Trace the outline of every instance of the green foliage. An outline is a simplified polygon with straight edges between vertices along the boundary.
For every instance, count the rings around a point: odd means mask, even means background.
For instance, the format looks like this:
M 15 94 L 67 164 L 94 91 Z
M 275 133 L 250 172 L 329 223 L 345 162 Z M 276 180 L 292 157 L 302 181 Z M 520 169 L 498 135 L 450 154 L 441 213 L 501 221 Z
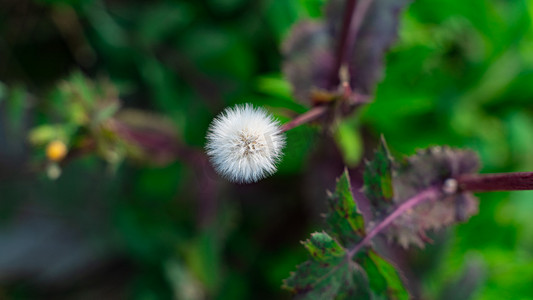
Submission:
M 310 259 L 298 266 L 296 271 L 284 282 L 284 287 L 294 293 L 297 299 L 352 299 L 356 297 L 360 299 L 408 299 L 408 295 L 398 274 L 394 267 L 380 256 L 372 249 L 366 249 L 359 253 L 352 253 L 352 249 L 366 236 L 364 218 L 359 211 L 352 193 L 348 172 L 346 169 L 343 174 L 338 178 L 335 192 L 330 195 L 328 201 L 329 209 L 326 215 L 326 221 L 330 228 L 327 232 L 315 232 L 303 244 L 309 253 Z
M 328 203 L 329 210 L 326 216 L 326 223 L 330 226 L 332 234 L 346 246 L 351 246 L 359 242 L 365 234 L 365 226 L 363 218 L 357 207 L 356 203 L 351 190 L 351 185 L 349 179 L 348 171 L 346 169 L 341 177 L 337 181 L 336 191 L 328 196 Z
M 204 133 L 211 118 L 226 106 L 242 102 L 264 105 L 283 121 L 308 109 L 292 99 L 288 82 L 281 73 L 280 45 L 294 23 L 309 17 L 321 22 L 325 0 L 273 1 L 135 1 L 23 0 L 2 2 L 0 12 L 0 183 L 2 196 L 0 241 L 8 253 L 20 253 L 15 259 L 2 252 L 2 296 L 13 299 L 112 297 L 139 299 L 198 299 L 204 297 L 220 299 L 280 299 L 279 282 L 298 261 L 303 261 L 306 249 L 294 247 L 303 232 L 315 232 L 319 198 L 345 163 L 350 166 L 354 182 L 361 183 L 359 160 L 372 156 L 369 149 L 383 132 L 393 153 L 413 154 L 418 148 L 441 144 L 472 148 L 479 154 L 486 172 L 523 171 L 533 170 L 532 58 L 532 1 L 436 0 L 416 0 L 399 15 L 399 38 L 387 55 L 383 80 L 377 84 L 376 99 L 340 125 L 334 145 L 314 127 L 291 129 L 280 172 L 268 181 L 249 187 L 222 186 L 214 192 L 207 183 L 218 180 L 202 162 L 190 157 L 167 157 L 167 146 L 158 164 L 151 161 L 160 148 L 140 148 L 139 137 L 118 143 L 115 133 L 106 131 L 112 145 L 129 144 L 126 159 L 135 163 L 120 164 L 112 177 L 98 158 L 90 154 L 62 163 L 63 173 L 54 183 L 42 178 L 40 165 L 47 140 L 70 140 L 69 149 L 84 149 L 81 137 L 88 137 L 85 115 L 63 100 L 58 101 L 50 91 L 73 70 L 83 69 L 88 79 L 104 75 L 117 91 L 123 109 L 142 109 L 149 121 L 140 125 L 131 121 L 126 110 L 110 117 L 111 107 L 101 120 L 121 118 L 146 137 L 162 133 L 151 124 L 162 121 L 170 127 L 171 138 L 199 150 L 204 144 Z M 467 277 L 480 284 L 468 295 L 473 299 L 527 298 L 533 293 L 530 280 L 533 270 L 529 256 L 533 243 L 531 192 L 480 195 L 480 212 L 467 223 L 429 235 L 433 242 L 422 251 L 412 247 L 402 253 L 418 297 L 426 299 L 459 298 Z M 205 250 L 210 244 L 198 236 L 205 236 L 213 215 L 220 214 L 220 202 L 237 204 L 230 239 L 218 242 L 216 251 Z M 469 272 L 466 278 L 462 273 L 474 259 L 484 266 L 485 273 Z M 40 232 L 53 224 L 61 224 L 53 237 Z M 208 291 L 207 286 L 216 286 L 210 276 L 220 277 L 219 288 Z M 204 266 L 217 261 L 216 272 Z M 78 228 L 83 239 L 73 244 Z M 28 222 L 36 215 L 41 218 L 38 224 Z M 208 234 L 215 240 L 219 231 Z M 318 62 L 306 61 L 312 67 Z
M 384 137 L 382 137 L 378 149 L 375 151 L 373 160 L 371 162 L 367 162 L 364 174 L 364 191 L 366 196 L 376 209 L 375 214 L 380 214 L 388 207 L 390 207 L 394 194 L 393 195 L 392 176 L 392 172 L 394 161 L 389 152 Z

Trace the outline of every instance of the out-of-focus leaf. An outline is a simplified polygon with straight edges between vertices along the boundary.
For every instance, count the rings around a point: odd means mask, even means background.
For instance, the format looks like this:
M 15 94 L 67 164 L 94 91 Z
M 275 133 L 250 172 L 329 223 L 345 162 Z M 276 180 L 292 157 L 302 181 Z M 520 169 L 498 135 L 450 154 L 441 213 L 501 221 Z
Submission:
M 353 124 L 342 122 L 338 128 L 335 135 L 335 139 L 342 153 L 344 160 L 345 164 L 351 167 L 355 167 L 360 161 L 363 153 L 362 140 L 357 127 Z
M 268 95 L 274 96 L 280 98 L 291 99 L 291 87 L 289 83 L 284 79 L 277 76 L 262 76 L 257 79 L 257 90 Z
M 55 139 L 58 139 L 64 141 L 68 141 L 70 137 L 71 131 L 64 127 L 65 126 L 51 125 L 46 124 L 32 129 L 28 134 L 28 139 L 31 144 L 39 146 L 46 144 Z
M 383 62 L 385 53 L 396 39 L 398 34 L 399 18 L 400 13 L 403 9 L 412 0 L 374 0 L 367 11 L 355 41 L 354 47 L 349 55 L 350 57 L 349 70 L 350 85 L 352 89 L 364 94 L 372 94 L 376 83 L 381 79 L 383 71 Z M 328 26 L 337 41 L 341 34 L 341 26 L 346 7 L 347 1 L 339 0 L 332 0 L 327 4 L 326 11 Z
M 354 17 L 347 10 L 347 1 L 339 0 L 331 0 L 326 7 L 326 22 L 304 21 L 295 24 L 283 44 L 282 51 L 284 55 L 283 71 L 292 85 L 295 97 L 302 102 L 315 104 L 321 102 L 330 101 L 340 96 L 338 83 L 342 80 L 332 80 L 335 76 L 339 76 L 340 70 L 334 69 L 342 66 L 336 66 L 337 49 L 344 37 L 341 27 L 346 16 Z M 347 68 L 349 81 L 351 89 L 365 95 L 369 95 L 373 93 L 375 85 L 382 77 L 385 53 L 397 37 L 398 31 L 399 15 L 402 10 L 411 0 L 374 0 L 370 6 L 363 20 L 352 49 L 348 49 L 349 62 Z M 342 45 L 347 48 L 347 42 Z
M 193 16 L 191 7 L 187 3 L 173 2 L 172 4 L 168 3 L 159 3 L 156 5 L 150 5 L 141 16 L 139 23 L 139 36 L 143 44 L 150 46 L 154 45 L 168 37 L 170 35 L 175 34 L 176 30 L 180 29 L 190 22 Z
M 175 260 L 171 260 L 166 262 L 164 266 L 165 270 L 166 276 L 171 285 L 174 295 L 175 299 L 192 300 L 206 299 L 205 291 L 200 283 L 183 264 Z
M 120 107 L 120 103 L 116 102 L 112 102 L 114 103 L 111 103 L 107 106 L 103 108 L 98 111 L 93 119 L 93 124 L 98 124 L 110 118 L 118 111 Z
M 120 105 L 116 88 L 107 80 L 92 80 L 77 72 L 72 74 L 69 78 L 61 82 L 52 96 L 52 106 L 53 112 L 60 121 L 74 125 L 81 126 L 96 126 L 110 117 L 115 113 Z
M 445 285 L 443 290 L 439 298 L 441 300 L 451 299 L 458 300 L 467 300 L 472 299 L 475 293 L 482 285 L 486 279 L 487 271 L 485 262 L 479 257 L 469 255 L 462 272 L 459 277 Z
M 371 291 L 372 291 L 373 299 L 409 299 L 409 295 L 403 284 L 399 275 L 394 266 L 377 254 L 374 250 L 370 249 L 365 254 L 361 256 L 360 260 L 357 260 L 364 269 L 368 278 Z
M 118 138 L 124 141 L 128 158 L 143 162 L 149 162 L 161 165 L 167 164 L 177 158 L 180 149 L 179 138 L 174 125 L 171 121 L 163 117 L 131 109 L 120 111 L 112 122 L 108 124 L 108 129 L 116 134 Z
M 444 147 L 434 147 L 421 151 L 405 160 L 393 171 L 394 203 L 399 205 L 424 190 L 432 186 L 443 186 L 446 180 L 477 171 L 479 167 L 479 161 L 476 154 L 472 151 L 455 149 Z M 444 226 L 460 221 L 464 221 L 478 212 L 478 200 L 470 193 L 452 193 L 448 196 L 445 192 L 442 197 L 425 202 L 413 208 L 411 212 L 403 215 L 396 219 L 386 231 L 389 239 L 393 239 L 406 248 L 412 243 L 420 247 L 424 247 L 425 231 L 432 229 L 438 229 Z
M 392 169 L 394 161 L 390 154 L 385 141 L 383 137 L 379 146 L 375 153 L 373 160 L 366 163 L 366 166 L 364 174 L 364 191 L 366 196 L 375 209 L 373 214 L 378 218 L 391 204 L 393 196 L 392 179 Z
M 319 94 L 328 92 L 329 86 L 330 75 L 333 69 L 335 59 L 332 50 L 332 41 L 330 36 L 324 23 L 316 21 L 302 21 L 294 26 L 282 46 L 282 52 L 284 56 L 283 67 L 283 71 L 288 80 L 292 84 L 294 96 L 303 103 L 311 103 L 313 97 Z

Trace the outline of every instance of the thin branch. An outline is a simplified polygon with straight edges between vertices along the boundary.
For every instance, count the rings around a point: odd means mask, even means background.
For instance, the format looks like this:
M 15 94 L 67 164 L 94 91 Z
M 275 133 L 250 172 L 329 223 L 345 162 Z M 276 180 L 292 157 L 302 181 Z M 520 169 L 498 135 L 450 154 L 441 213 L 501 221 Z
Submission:
M 328 107 L 324 106 L 316 106 L 305 113 L 284 124 L 283 124 L 281 128 L 282 132 L 285 132 L 298 126 L 312 121 L 318 118 L 324 114 L 328 111 Z
M 474 174 L 464 175 L 456 179 L 460 189 L 466 191 L 479 192 L 502 191 L 525 190 L 533 190 L 533 172 L 519 172 L 515 173 L 487 174 Z
M 413 207 L 430 199 L 433 199 L 438 196 L 441 192 L 439 186 L 433 186 L 419 193 L 413 197 L 403 203 L 399 206 L 388 216 L 374 227 L 360 242 L 351 249 L 349 251 L 347 255 L 350 259 L 364 246 L 374 237 L 390 225 L 394 220 Z

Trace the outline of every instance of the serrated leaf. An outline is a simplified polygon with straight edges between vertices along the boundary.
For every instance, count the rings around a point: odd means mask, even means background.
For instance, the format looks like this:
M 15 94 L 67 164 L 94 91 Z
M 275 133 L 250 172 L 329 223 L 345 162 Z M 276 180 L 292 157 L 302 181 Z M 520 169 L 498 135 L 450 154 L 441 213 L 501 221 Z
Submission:
M 296 272 L 291 273 L 290 277 L 284 281 L 284 287 L 295 294 L 295 299 L 408 299 L 408 295 L 394 267 L 387 262 L 372 250 L 367 248 L 362 252 L 356 253 L 357 260 L 353 260 L 354 248 L 365 236 L 364 220 L 358 210 L 352 193 L 348 171 L 346 169 L 338 179 L 335 191 L 331 193 L 328 200 L 329 208 L 326 219 L 330 227 L 329 232 L 319 232 L 312 234 L 310 239 L 303 243 L 310 255 L 310 259 L 297 267 Z
M 365 276 L 363 270 L 355 263 L 348 258 L 344 249 L 331 237 L 326 232 L 314 233 L 309 240 L 304 243 L 311 256 L 311 259 L 298 266 L 296 272 L 292 273 L 290 277 L 284 281 L 284 288 L 289 290 L 296 294 L 296 299 L 350 299 L 356 295 L 361 296 L 369 293 L 364 292 L 367 288 L 368 284 L 365 280 Z
M 455 178 L 461 175 L 477 172 L 479 165 L 479 161 L 477 156 L 473 151 L 455 149 L 444 147 L 434 147 L 421 151 L 402 162 L 393 172 L 394 201 L 397 206 L 418 193 L 432 186 L 443 186 L 446 180 Z M 412 244 L 423 247 L 426 239 L 425 232 L 431 229 L 437 229 L 467 219 L 478 212 L 478 201 L 471 193 L 457 193 L 443 194 L 437 199 L 425 202 L 413 208 L 408 214 L 404 214 L 395 220 L 387 230 L 387 235 L 390 240 L 395 240 L 405 248 Z
M 332 234 L 340 240 L 345 245 L 349 247 L 360 241 L 365 235 L 365 226 L 363 216 L 359 211 L 352 193 L 348 171 L 346 169 L 338 179 L 335 192 L 329 195 L 328 199 L 329 211 L 326 215 L 326 220 L 331 229 Z
M 371 204 L 375 208 L 374 213 L 375 217 L 377 217 L 388 212 L 388 208 L 390 208 L 393 196 L 392 179 L 392 169 L 394 161 L 390 154 L 385 141 L 383 137 L 379 146 L 375 153 L 372 161 L 367 162 L 364 174 L 364 192 Z

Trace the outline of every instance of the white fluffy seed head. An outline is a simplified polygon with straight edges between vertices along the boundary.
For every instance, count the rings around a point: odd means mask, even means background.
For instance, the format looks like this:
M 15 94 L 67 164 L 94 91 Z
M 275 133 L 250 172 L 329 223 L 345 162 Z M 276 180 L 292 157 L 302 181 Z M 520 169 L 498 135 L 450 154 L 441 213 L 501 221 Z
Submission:
M 208 130 L 206 149 L 211 162 L 218 173 L 229 180 L 238 183 L 244 183 L 255 182 L 275 172 L 276 166 L 282 155 L 282 150 L 285 144 L 285 138 L 281 130 L 279 122 L 273 119 L 271 115 L 261 108 L 255 108 L 250 104 L 245 104 L 226 109 L 213 120 Z

